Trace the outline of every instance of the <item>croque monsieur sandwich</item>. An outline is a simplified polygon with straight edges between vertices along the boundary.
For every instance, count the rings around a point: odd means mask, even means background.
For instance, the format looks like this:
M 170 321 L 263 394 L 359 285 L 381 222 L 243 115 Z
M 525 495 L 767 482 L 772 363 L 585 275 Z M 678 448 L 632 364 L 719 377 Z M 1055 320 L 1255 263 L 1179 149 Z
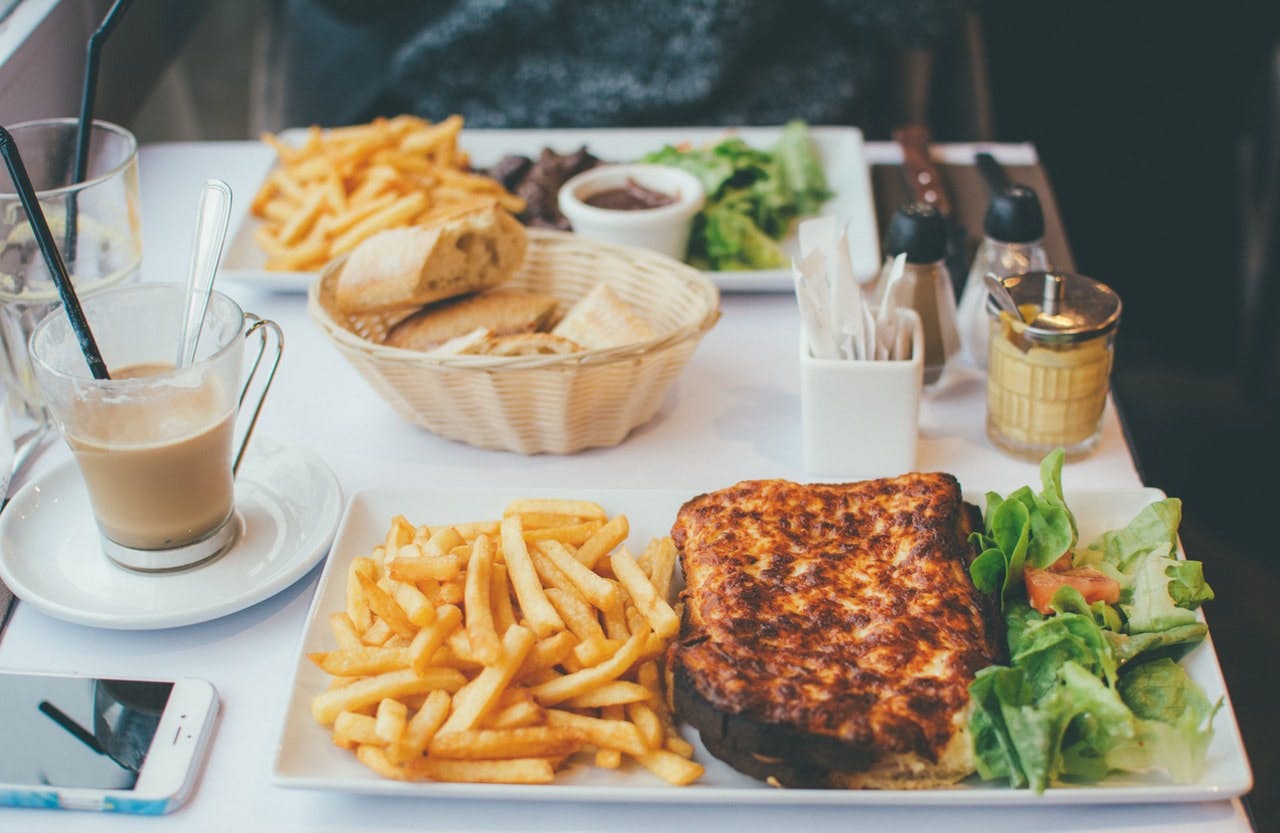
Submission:
M 667 657 L 671 696 L 678 716 L 698 730 L 707 749 L 741 771 L 779 785 L 926 789 L 955 782 L 974 771 L 968 728 L 968 686 L 978 670 L 999 660 L 1002 639 L 993 603 L 974 588 L 966 569 L 973 555 L 968 539 L 977 509 L 963 502 L 958 482 L 947 474 L 918 474 L 849 484 L 803 485 L 780 480 L 750 481 L 691 499 L 681 508 L 672 531 L 685 577 L 683 626 Z

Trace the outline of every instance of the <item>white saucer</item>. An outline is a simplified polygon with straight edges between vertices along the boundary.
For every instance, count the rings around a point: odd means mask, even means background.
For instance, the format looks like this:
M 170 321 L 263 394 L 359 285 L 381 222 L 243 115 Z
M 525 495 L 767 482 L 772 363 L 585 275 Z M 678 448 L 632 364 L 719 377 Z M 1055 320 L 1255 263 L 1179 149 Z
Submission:
M 20 490 L 0 517 L 0 577 L 22 601 L 56 618 L 80 624 L 113 629 L 160 629 L 207 621 L 244 609 L 290 586 L 326 555 L 342 512 L 341 488 L 334 474 L 321 459 L 307 451 L 267 438 L 256 439 L 246 455 L 236 484 L 236 510 L 243 527 L 232 549 L 209 563 L 173 573 L 139 574 L 114 565 L 103 553 L 83 482 L 75 461 L 67 461 Z

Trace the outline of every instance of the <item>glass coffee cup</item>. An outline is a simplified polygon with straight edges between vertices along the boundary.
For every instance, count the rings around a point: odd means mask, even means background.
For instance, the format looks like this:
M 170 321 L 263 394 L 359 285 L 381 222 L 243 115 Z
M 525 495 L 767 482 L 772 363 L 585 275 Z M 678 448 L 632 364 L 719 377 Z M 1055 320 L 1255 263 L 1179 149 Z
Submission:
M 188 367 L 176 368 L 186 289 L 176 284 L 144 284 L 97 293 L 81 303 L 112 379 L 93 379 L 66 314 L 58 308 L 38 324 L 29 343 L 35 378 L 50 414 L 76 457 L 99 529 L 105 554 L 120 565 L 137 570 L 168 570 L 191 566 L 228 551 L 240 529 L 234 510 L 234 478 L 279 361 L 284 341 L 278 325 L 245 313 L 232 299 L 214 290 L 210 297 L 195 359 Z M 250 386 L 269 349 L 269 334 L 274 334 L 274 352 L 241 443 L 234 443 L 237 417 Z M 244 343 L 255 336 L 260 344 L 246 379 L 244 371 Z

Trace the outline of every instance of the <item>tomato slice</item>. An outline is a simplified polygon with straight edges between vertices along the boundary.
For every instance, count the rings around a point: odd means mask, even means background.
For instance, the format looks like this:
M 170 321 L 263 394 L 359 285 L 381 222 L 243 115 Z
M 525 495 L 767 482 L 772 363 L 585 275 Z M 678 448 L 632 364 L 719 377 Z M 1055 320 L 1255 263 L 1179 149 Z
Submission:
M 1063 570 L 1029 568 L 1024 569 L 1024 577 L 1031 606 L 1039 612 L 1046 615 L 1052 612 L 1051 601 L 1057 590 L 1065 585 L 1071 586 L 1080 592 L 1088 603 L 1103 601 L 1113 604 L 1119 601 L 1120 587 L 1118 582 L 1092 567 L 1082 567 Z

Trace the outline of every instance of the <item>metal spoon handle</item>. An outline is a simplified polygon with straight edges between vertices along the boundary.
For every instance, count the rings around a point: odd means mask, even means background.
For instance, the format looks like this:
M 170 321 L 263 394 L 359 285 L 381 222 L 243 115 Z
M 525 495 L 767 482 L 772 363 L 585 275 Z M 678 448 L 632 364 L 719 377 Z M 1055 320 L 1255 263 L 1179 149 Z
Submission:
M 205 182 L 197 211 L 196 225 L 188 276 L 186 299 L 176 367 L 190 366 L 194 359 L 213 282 L 221 257 L 228 224 L 232 200 L 231 190 L 225 182 L 213 178 Z

